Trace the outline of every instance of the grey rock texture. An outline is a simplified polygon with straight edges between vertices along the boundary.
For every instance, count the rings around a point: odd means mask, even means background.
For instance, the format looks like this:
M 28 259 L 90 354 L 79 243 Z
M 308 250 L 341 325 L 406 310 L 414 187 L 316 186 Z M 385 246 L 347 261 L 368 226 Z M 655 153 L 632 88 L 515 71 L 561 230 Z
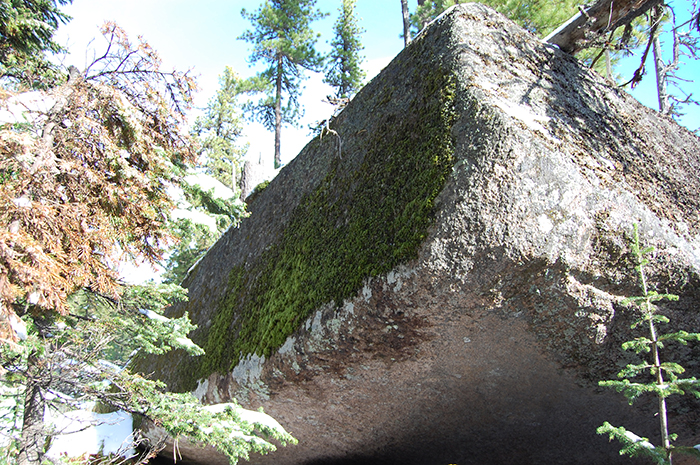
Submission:
M 417 70 L 446 69 L 454 86 L 453 168 L 434 204 L 431 226 L 415 257 L 371 277 L 349 298 L 317 307 L 272 354 L 243 354 L 242 361 L 227 372 L 214 372 L 199 381 L 195 394 L 211 404 L 236 398 L 247 409 L 261 406 L 299 440 L 299 445 L 287 447 L 265 457 L 251 457 L 251 463 L 283 465 L 376 463 L 427 464 L 599 464 L 636 463 L 618 455 L 618 447 L 594 432 L 606 420 L 656 440 L 653 402 L 641 401 L 631 408 L 620 394 L 597 387 L 597 380 L 610 378 L 634 357 L 621 351 L 620 343 L 630 338 L 630 311 L 619 305 L 620 297 L 636 292 L 626 239 L 634 221 L 639 224 L 643 242 L 658 248 L 650 279 L 662 289 L 680 294 L 680 301 L 665 307 L 674 324 L 689 330 L 699 330 L 700 210 L 700 139 L 611 86 L 571 57 L 544 43 L 484 6 L 469 3 L 450 10 L 407 47 L 377 78 L 367 85 L 338 117 L 334 127 L 344 140 L 340 161 L 335 144 L 315 140 L 250 203 L 251 216 L 221 239 L 189 277 L 190 302 L 172 313 L 188 311 L 200 328 L 193 338 L 202 345 L 208 341 L 231 268 L 252 263 L 284 236 L 298 205 L 321 186 L 331 170 L 353 171 L 362 165 L 368 138 L 421 111 L 414 89 Z M 688 445 L 699 443 L 697 405 L 690 400 L 673 401 L 672 427 Z M 145 360 L 143 366 L 178 390 L 192 386 L 183 380 L 193 365 L 177 354 L 163 361 Z M 669 351 L 697 376 L 700 351 L 689 347 Z M 231 330 L 230 343 L 241 333 Z

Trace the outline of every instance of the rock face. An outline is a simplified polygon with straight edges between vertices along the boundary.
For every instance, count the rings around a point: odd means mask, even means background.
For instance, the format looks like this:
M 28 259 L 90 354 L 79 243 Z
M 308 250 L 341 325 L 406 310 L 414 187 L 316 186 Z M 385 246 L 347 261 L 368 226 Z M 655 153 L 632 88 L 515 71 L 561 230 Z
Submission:
M 644 107 L 550 45 L 546 45 L 487 7 L 470 3 L 452 8 L 414 41 L 344 109 L 331 126 L 342 138 L 342 152 L 333 134 L 314 139 L 250 204 L 251 215 L 238 229 L 228 231 L 186 280 L 191 301 L 172 310 L 174 315 L 187 311 L 199 328 L 193 337 L 208 353 L 199 360 L 178 355 L 143 361 L 142 366 L 178 390 L 192 390 L 210 404 L 236 398 L 246 408 L 262 407 L 300 441 L 251 462 L 277 465 L 379 463 L 424 464 L 598 464 L 635 463 L 618 455 L 619 446 L 594 432 L 606 420 L 658 441 L 652 401 L 646 398 L 631 408 L 620 394 L 596 386 L 635 358 L 619 348 L 630 337 L 631 311 L 619 305 L 620 297 L 638 292 L 627 245 L 633 223 L 638 223 L 643 242 L 658 249 L 649 279 L 661 290 L 680 294 L 680 301 L 665 307 L 674 325 L 698 330 L 700 250 L 700 141 L 695 135 Z M 698 418 L 696 406 L 674 400 L 672 426 L 691 445 L 700 441 L 692 425 Z M 700 353 L 696 347 L 668 351 L 697 376 Z

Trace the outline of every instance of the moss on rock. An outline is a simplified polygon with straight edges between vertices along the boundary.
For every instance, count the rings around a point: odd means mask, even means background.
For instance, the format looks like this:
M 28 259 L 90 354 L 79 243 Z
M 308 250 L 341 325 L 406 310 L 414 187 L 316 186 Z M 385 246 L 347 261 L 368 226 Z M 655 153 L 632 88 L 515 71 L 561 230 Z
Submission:
M 415 258 L 431 222 L 434 200 L 441 191 L 452 169 L 454 148 L 451 132 L 456 116 L 453 106 L 455 84 L 449 74 L 436 67 L 422 76 L 416 72 L 412 80 L 418 95 L 404 116 L 386 115 L 372 134 L 360 146 L 363 151 L 359 167 L 353 166 L 344 158 L 336 158 L 332 169 L 318 187 L 299 204 L 281 238 L 254 263 L 236 266 L 230 271 L 228 286 L 203 344 L 206 354 L 197 364 L 196 377 L 200 379 L 214 372 L 227 373 L 247 354 L 269 355 L 280 346 L 316 308 L 330 301 L 340 305 L 344 299 L 354 296 L 367 278 L 385 273 L 401 263 Z

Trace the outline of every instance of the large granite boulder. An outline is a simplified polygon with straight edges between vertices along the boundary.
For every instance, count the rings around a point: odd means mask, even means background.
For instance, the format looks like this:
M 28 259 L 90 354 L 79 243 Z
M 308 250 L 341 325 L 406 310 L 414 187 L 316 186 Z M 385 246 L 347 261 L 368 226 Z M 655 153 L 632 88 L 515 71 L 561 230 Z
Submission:
M 330 126 L 342 139 L 342 148 L 333 133 L 315 138 L 250 204 L 251 217 L 225 234 L 187 278 L 190 301 L 171 310 L 174 315 L 187 311 L 199 328 L 192 337 L 208 351 L 205 357 L 189 358 L 181 354 L 142 361 L 142 367 L 178 390 L 191 390 L 209 404 L 236 399 L 246 408 L 262 407 L 298 439 L 300 444 L 251 461 L 263 464 L 387 463 L 416 464 L 633 464 L 594 429 L 606 420 L 656 440 L 652 399 L 643 399 L 631 408 L 619 393 L 597 387 L 635 357 L 619 348 L 630 337 L 631 310 L 621 307 L 619 297 L 638 293 L 627 241 L 634 222 L 638 224 L 643 242 L 659 250 L 648 274 L 659 290 L 679 293 L 680 301 L 664 307 L 674 323 L 690 330 L 699 328 L 700 139 L 676 123 L 643 106 L 553 46 L 545 44 L 485 6 L 464 3 L 440 17 L 354 98 Z M 686 443 L 698 443 L 696 404 L 673 400 L 672 427 Z M 699 350 L 691 347 L 669 350 L 693 375 L 698 373 Z

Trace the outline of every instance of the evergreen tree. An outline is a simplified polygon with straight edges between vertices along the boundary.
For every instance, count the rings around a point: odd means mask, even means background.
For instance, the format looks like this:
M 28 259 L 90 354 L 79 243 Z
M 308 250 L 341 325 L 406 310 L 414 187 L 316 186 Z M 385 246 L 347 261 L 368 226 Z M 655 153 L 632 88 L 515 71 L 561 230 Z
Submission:
M 646 457 L 660 465 L 671 465 L 673 456 L 677 454 L 691 455 L 699 460 L 700 451 L 694 447 L 674 446 L 673 442 L 677 439 L 677 435 L 669 433 L 669 415 L 666 399 L 673 395 L 692 394 L 700 398 L 700 382 L 695 377 L 681 378 L 686 370 L 680 364 L 669 361 L 662 361 L 661 352 L 667 344 L 676 343 L 683 345 L 700 341 L 700 333 L 689 333 L 683 330 L 672 332 L 665 332 L 660 329 L 662 325 L 669 323 L 669 318 L 660 313 L 657 303 L 664 300 L 677 301 L 679 296 L 672 294 L 661 294 L 651 289 L 644 268 L 650 263 L 646 256 L 654 251 L 652 247 L 641 248 L 638 229 L 635 223 L 631 245 L 631 253 L 635 261 L 635 270 L 638 276 L 641 289 L 641 295 L 624 299 L 621 304 L 635 308 L 637 314 L 631 329 L 642 328 L 646 334 L 624 343 L 622 347 L 646 358 L 635 364 L 629 364 L 618 373 L 618 380 L 600 381 L 598 385 L 612 387 L 625 395 L 630 404 L 646 394 L 650 394 L 656 397 L 658 409 L 659 430 L 661 442 L 658 446 L 653 445 L 648 438 L 641 437 L 622 427 L 616 427 L 607 422 L 597 429 L 598 434 L 607 434 L 611 440 L 616 438 L 622 445 L 621 454 Z
M 0 79 L 27 87 L 39 87 L 46 88 L 54 83 L 58 73 L 56 68 L 46 59 L 44 52 L 57 52 L 62 49 L 53 39 L 53 35 L 59 25 L 68 21 L 69 17 L 59 10 L 59 5 L 71 4 L 72 0 L 1 0 L 0 5 Z
M 543 37 L 569 18 L 576 10 L 578 3 L 572 0 L 555 1 L 547 0 L 525 0 L 521 1 L 505 0 L 484 0 L 480 2 L 494 9 L 539 36 Z M 461 0 L 428 0 L 420 2 L 416 10 L 411 16 L 411 22 L 414 32 L 420 31 L 431 21 L 451 6 L 466 2 Z
M 275 131 L 275 143 L 274 166 L 278 169 L 281 165 L 281 129 L 284 124 L 295 124 L 301 115 L 301 109 L 298 99 L 302 89 L 301 83 L 303 70 L 320 71 L 324 60 L 315 49 L 318 36 L 310 29 L 311 22 L 324 16 L 315 6 L 315 0 L 266 0 L 255 13 L 248 13 L 244 8 L 241 14 L 252 22 L 254 29 L 246 31 L 240 38 L 252 44 L 253 48 L 250 58 L 251 65 L 260 62 L 268 67 L 258 75 L 258 83 L 264 87 L 266 96 L 256 104 L 250 107 L 254 116 L 270 130 Z
M 238 193 L 229 198 L 219 198 L 214 194 L 214 189 L 204 190 L 200 185 L 181 182 L 187 210 L 194 211 L 204 214 L 213 219 L 216 225 L 214 230 L 209 225 L 196 222 L 188 218 L 179 218 L 171 222 L 170 231 L 179 241 L 169 249 L 167 259 L 164 266 L 165 270 L 162 276 L 163 283 L 179 284 L 183 281 L 192 267 L 198 262 L 229 227 L 238 225 L 241 219 L 246 216 L 245 205 L 240 199 Z
M 198 139 L 200 146 L 200 162 L 204 167 L 206 172 L 231 189 L 235 191 L 237 174 L 240 170 L 240 161 L 247 151 L 247 147 L 238 147 L 236 143 L 242 132 L 242 121 L 240 96 L 255 90 L 254 85 L 248 80 L 241 79 L 230 67 L 226 67 L 223 73 L 219 78 L 219 88 L 214 96 L 209 101 L 203 115 L 196 119 L 192 133 Z
M 162 277 L 164 283 L 180 284 L 192 267 L 231 225 L 236 225 L 245 214 L 245 205 L 239 199 L 238 176 L 241 171 L 241 160 L 247 150 L 247 146 L 239 147 L 236 143 L 242 132 L 242 107 L 239 101 L 240 96 L 259 90 L 255 79 L 242 79 L 230 67 L 226 67 L 219 80 L 220 87 L 208 103 L 202 116 L 196 119 L 192 133 L 198 144 L 198 161 L 205 173 L 232 190 L 233 194 L 231 198 L 217 198 L 212 190 L 204 190 L 199 185 L 181 182 L 186 204 L 178 207 L 206 214 L 215 220 L 216 226 L 214 230 L 208 225 L 195 222 L 187 218 L 180 218 L 170 222 L 170 232 L 179 240 L 168 252 L 168 257 L 164 264 L 165 271 Z
M 543 36 L 567 20 L 576 9 L 578 3 L 570 0 L 557 1 L 547 0 L 526 0 L 522 1 L 506 0 L 484 0 L 479 2 L 492 8 L 539 36 Z M 414 34 L 418 33 L 430 22 L 453 5 L 467 2 L 467 0 L 418 0 L 418 5 L 414 13 L 410 15 L 410 23 Z
M 44 417 L 48 406 L 57 409 L 74 408 L 91 399 L 158 423 L 174 436 L 183 435 L 221 449 L 232 461 L 253 451 L 265 452 L 275 448 L 264 437 L 293 441 L 283 430 L 240 420 L 237 406 L 215 414 L 203 409 L 192 396 L 165 392 L 163 384 L 148 380 L 128 370 L 126 353 L 135 350 L 158 354 L 177 347 L 195 355 L 203 352 L 185 336 L 193 327 L 186 316 L 171 321 L 158 313 L 164 305 L 185 296 L 179 286 L 124 288 L 114 267 L 126 257 L 139 257 L 153 263 L 160 259 L 168 239 L 167 218 L 173 204 L 166 187 L 177 183 L 182 172 L 196 157 L 188 138 L 183 135 L 184 112 L 190 107 L 195 83 L 186 73 L 161 71 L 159 56 L 142 40 L 133 46 L 125 33 L 111 22 L 103 27 L 108 50 L 82 73 L 70 68 L 68 81 L 44 94 L 53 103 L 49 112 L 36 119 L 29 111 L 26 119 L 0 127 L 0 365 L 0 390 L 15 399 L 13 442 L 6 450 L 11 461 L 24 465 L 40 465 L 53 432 Z M 117 367 L 102 361 L 110 357 L 122 361 Z M 12 95 L 3 91 L 1 104 Z
M 359 36 L 365 31 L 358 24 L 355 14 L 355 0 L 342 0 L 342 4 L 339 10 L 340 15 L 334 26 L 335 37 L 331 43 L 332 48 L 327 63 L 324 82 L 336 88 L 335 96 L 339 98 L 349 98 L 358 91 L 365 74 L 361 67 L 363 59 L 359 52 L 363 49 Z

